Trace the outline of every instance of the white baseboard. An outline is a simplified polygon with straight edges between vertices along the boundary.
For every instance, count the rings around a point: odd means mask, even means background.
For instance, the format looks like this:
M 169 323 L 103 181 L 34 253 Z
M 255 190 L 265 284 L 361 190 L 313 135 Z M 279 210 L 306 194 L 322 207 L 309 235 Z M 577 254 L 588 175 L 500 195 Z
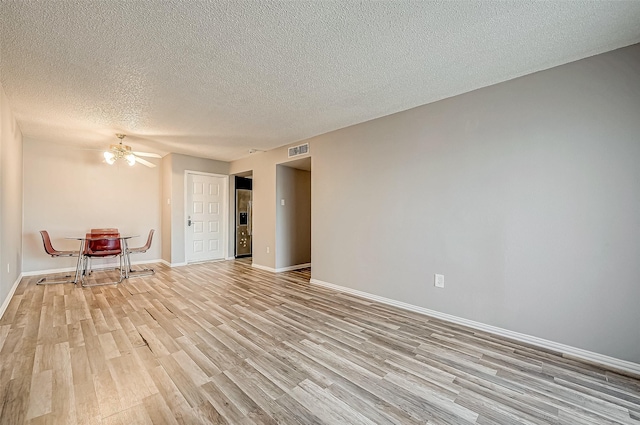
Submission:
M 599 365 L 612 370 L 640 376 L 640 364 L 608 356 L 548 340 L 525 334 L 489 325 L 421 307 L 361 291 L 333 284 L 316 279 L 311 279 L 309 283 L 357 296 L 367 299 L 443 320 L 514 340 L 558 352 L 568 358 L 573 358 Z
M 132 261 L 131 263 L 132 265 L 149 264 L 158 263 L 162 263 L 165 261 L 161 259 L 155 259 L 153 260 L 148 260 Z M 115 265 L 118 265 L 116 262 Z
M 226 257 L 225 260 L 230 261 L 228 260 L 233 260 L 236 258 L 232 256 L 233 257 Z
M 272 268 L 267 266 L 263 266 L 258 264 L 252 263 L 251 266 L 258 269 L 268 271 L 274 273 L 278 273 L 282 272 L 296 270 L 311 267 L 311 263 L 298 264 L 298 265 L 291 266 L 280 268 Z
M 311 267 L 311 263 L 302 263 L 304 264 L 300 264 L 276 269 L 275 270 L 277 273 L 282 272 L 296 270 Z
M 33 276 L 49 274 L 54 274 L 70 272 L 75 272 L 76 268 L 77 267 L 66 267 L 68 268 L 51 269 L 32 271 L 23 272 L 23 276 L 27 277 L 28 276 Z
M 187 265 L 187 263 L 186 262 L 176 263 L 171 263 L 163 259 L 157 261 L 167 266 L 172 268 L 175 267 L 179 267 Z
M 21 280 L 24 275 L 21 273 L 16 280 L 13 285 L 2 304 L 2 306 L 0 306 L 0 319 L 1 319 L 6 311 L 13 296 Z
M 76 266 L 56 269 L 39 270 L 35 271 L 22 272 L 22 276 L 33 276 L 49 274 L 53 274 L 71 272 L 76 272 Z M 119 263 L 115 262 L 103 263 L 105 264 L 95 265 L 91 268 L 94 270 L 102 270 L 100 269 L 119 267 Z M 148 264 L 153 263 L 164 263 L 168 265 L 168 263 L 163 260 L 159 259 L 154 260 L 132 261 L 132 265 Z
M 222 257 L 222 258 L 215 259 L 211 259 L 199 261 L 195 261 L 180 263 L 174 263 L 173 266 L 194 265 L 212 263 L 214 263 L 226 261 L 226 258 Z
M 253 264 L 252 262 L 251 267 L 261 270 L 268 271 L 274 273 L 276 273 L 277 272 L 275 268 L 264 266 L 254 263 Z

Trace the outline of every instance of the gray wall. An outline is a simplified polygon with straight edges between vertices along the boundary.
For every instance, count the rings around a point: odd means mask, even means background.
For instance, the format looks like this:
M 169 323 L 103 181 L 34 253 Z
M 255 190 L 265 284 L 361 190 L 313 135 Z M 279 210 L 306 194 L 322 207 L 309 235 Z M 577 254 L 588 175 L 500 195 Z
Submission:
M 22 143 L 22 135 L 9 106 L 7 98 L 0 84 L 0 306 L 4 303 L 12 287 L 22 272 L 22 216 L 23 212 L 22 193 L 22 166 L 23 162 Z
M 311 172 L 297 169 L 282 165 L 277 165 L 276 174 L 276 268 L 281 268 L 310 263 L 311 259 Z M 285 206 L 281 205 L 281 200 L 285 200 Z
M 640 363 L 640 117 L 640 45 L 635 45 L 310 139 L 313 162 L 312 194 L 313 278 L 622 359 Z M 445 289 L 433 287 L 433 273 L 445 274 Z M 348 212 L 357 212 L 357 221 Z
M 214 174 L 229 175 L 229 163 L 227 162 L 189 156 L 174 153 L 167 156 L 167 160 L 163 161 L 163 165 L 170 165 L 170 170 L 165 171 L 170 174 L 171 187 L 170 192 L 170 214 L 165 210 L 163 217 L 163 230 L 166 226 L 170 226 L 171 241 L 170 246 L 170 258 L 165 258 L 166 253 L 163 249 L 163 259 L 173 264 L 180 264 L 185 262 L 185 229 L 186 223 L 184 211 L 185 205 L 185 171 L 196 171 Z M 163 199 L 163 203 L 167 204 L 167 199 Z M 163 194 L 167 194 L 166 187 Z

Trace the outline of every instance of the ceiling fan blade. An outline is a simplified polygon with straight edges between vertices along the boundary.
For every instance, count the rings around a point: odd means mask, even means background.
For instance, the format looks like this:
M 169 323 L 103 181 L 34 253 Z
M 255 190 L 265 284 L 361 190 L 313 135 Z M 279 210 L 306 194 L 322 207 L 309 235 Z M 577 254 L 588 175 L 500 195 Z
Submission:
M 141 152 L 131 152 L 135 155 L 143 157 L 160 158 L 162 158 L 161 155 L 153 153 Z
M 135 161 L 140 163 L 148 167 L 152 168 L 156 167 L 156 165 L 148 161 L 138 157 L 139 156 L 135 156 Z

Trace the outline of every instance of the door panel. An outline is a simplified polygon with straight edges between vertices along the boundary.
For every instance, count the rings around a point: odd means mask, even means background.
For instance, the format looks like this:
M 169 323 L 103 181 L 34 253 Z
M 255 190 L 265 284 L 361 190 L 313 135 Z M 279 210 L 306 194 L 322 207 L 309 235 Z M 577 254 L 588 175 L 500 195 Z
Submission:
M 187 178 L 187 199 L 186 256 L 187 262 L 203 261 L 224 258 L 224 236 L 222 231 L 224 218 L 222 213 L 224 205 L 224 190 L 225 178 L 213 176 L 188 173 Z

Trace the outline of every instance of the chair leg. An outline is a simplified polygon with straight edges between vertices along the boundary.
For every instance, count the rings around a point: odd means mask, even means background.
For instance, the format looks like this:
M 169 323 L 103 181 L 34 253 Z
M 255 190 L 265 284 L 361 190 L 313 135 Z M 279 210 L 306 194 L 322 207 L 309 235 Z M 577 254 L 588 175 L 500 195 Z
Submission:
M 88 262 L 89 266 L 89 272 L 82 274 L 81 285 L 83 287 L 89 287 L 98 286 L 111 285 L 118 284 L 122 282 L 124 277 L 123 274 L 123 267 L 122 256 L 120 256 L 120 261 L 119 268 L 113 269 L 119 271 L 119 279 L 116 281 L 107 282 L 103 283 L 95 283 L 89 284 L 85 283 L 84 276 L 85 274 L 88 275 L 93 274 L 90 268 L 91 260 L 89 257 L 85 256 L 85 258 Z M 86 271 L 86 266 L 85 269 Z
M 84 245 L 81 245 L 81 250 L 80 248 L 78 259 L 77 261 L 75 275 L 73 283 L 78 283 L 79 280 L 81 280 L 83 271 L 82 272 L 81 268 L 84 263 L 84 259 L 82 254 Z
M 77 281 L 77 266 L 76 269 L 76 274 L 75 276 L 71 274 L 64 275 L 64 280 L 55 279 L 51 280 L 53 279 L 47 277 L 43 277 L 37 280 L 36 284 L 40 285 L 57 284 L 72 283 L 76 283 Z M 71 277 L 74 277 L 74 279 L 70 280 Z
M 39 285 L 58 284 L 71 283 L 75 283 L 75 280 L 51 280 L 49 281 L 47 277 L 42 277 L 35 283 Z M 66 278 L 70 278 L 74 275 L 67 275 L 63 276 Z
M 121 283 L 123 279 L 121 274 L 118 281 L 114 281 L 102 283 L 100 283 L 86 284 L 83 280 L 80 286 L 85 287 L 103 286 L 108 285 L 113 285 Z
M 146 269 L 134 270 L 129 270 L 129 278 L 132 278 L 146 276 L 154 275 L 155 274 L 155 270 L 151 268 L 144 268 Z
M 130 254 L 127 250 L 126 254 L 127 264 L 127 272 L 133 272 L 130 258 Z
M 151 268 L 146 268 L 138 270 L 136 270 L 132 269 L 132 266 L 130 258 L 129 252 L 127 252 L 127 264 L 128 262 L 127 269 L 128 267 L 127 274 L 127 278 L 147 276 L 155 274 L 155 270 Z
M 135 277 L 139 277 L 153 275 L 155 274 L 155 270 L 152 268 L 147 268 L 136 270 L 132 269 L 130 261 L 129 262 L 128 273 L 128 277 L 130 278 Z

